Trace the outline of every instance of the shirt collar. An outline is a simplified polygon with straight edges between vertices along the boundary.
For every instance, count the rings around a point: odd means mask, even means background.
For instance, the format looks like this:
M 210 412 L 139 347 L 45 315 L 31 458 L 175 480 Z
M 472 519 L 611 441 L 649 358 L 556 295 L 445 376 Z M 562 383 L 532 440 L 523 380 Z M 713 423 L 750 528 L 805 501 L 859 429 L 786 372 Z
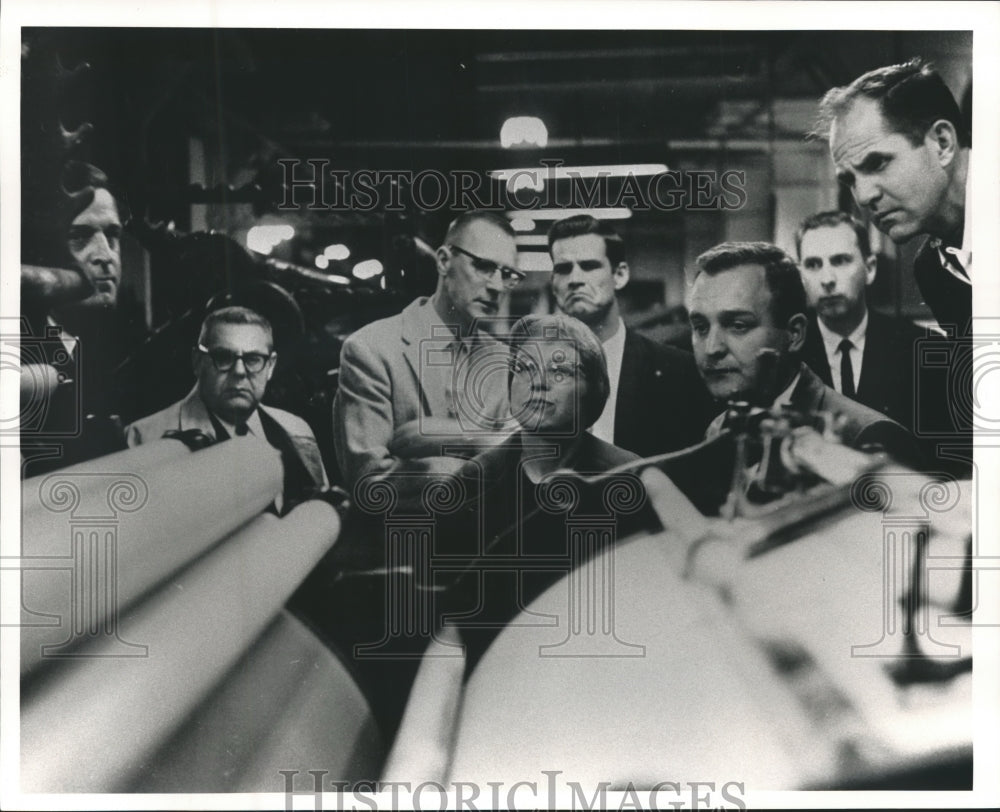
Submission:
M 617 327 L 613 335 L 602 343 L 606 353 L 612 352 L 623 352 L 626 334 L 626 328 L 624 323 L 619 315 Z
M 832 357 L 839 353 L 839 346 L 845 337 L 832 331 L 823 324 L 822 320 L 817 317 L 817 323 L 827 356 Z M 863 350 L 869 318 L 867 307 L 864 316 L 856 329 L 846 337 L 852 344 L 855 349 Z
M 963 228 L 961 248 L 947 246 L 941 237 L 931 237 L 929 244 L 938 253 L 942 266 L 961 280 L 971 284 L 972 262 L 972 186 L 971 157 L 970 153 L 965 192 L 965 206 L 963 214 Z
M 791 382 L 785 390 L 774 400 L 773 407 L 775 407 L 792 404 L 791 403 L 792 394 L 797 386 L 801 376 L 801 368 L 796 374 Z
M 60 325 L 55 321 L 51 315 L 47 315 L 46 320 L 47 326 L 58 328 L 59 332 L 59 338 L 67 352 L 71 355 L 74 353 L 77 341 L 76 337 L 70 334 Z
M 263 426 L 259 416 L 259 408 L 252 412 L 246 423 L 248 434 L 260 438 L 264 438 Z M 216 419 L 226 430 L 231 437 L 236 437 L 235 424 L 228 422 L 218 415 L 213 413 Z

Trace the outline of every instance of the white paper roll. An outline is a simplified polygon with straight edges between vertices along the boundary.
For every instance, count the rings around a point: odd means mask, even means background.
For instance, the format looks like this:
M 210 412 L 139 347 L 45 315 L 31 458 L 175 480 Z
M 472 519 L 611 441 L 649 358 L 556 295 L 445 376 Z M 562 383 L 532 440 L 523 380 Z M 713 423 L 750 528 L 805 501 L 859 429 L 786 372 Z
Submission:
M 91 638 L 115 638 L 116 618 L 120 612 L 154 586 L 266 508 L 282 488 L 282 469 L 279 452 L 260 440 L 245 437 L 189 454 L 179 441 L 165 440 L 25 481 L 22 535 L 22 593 L 21 678 L 52 657 L 62 656 Z M 121 655 L 135 655 L 130 645 L 119 642 Z
M 112 792 L 123 774 L 131 774 L 165 742 L 207 696 L 276 615 L 287 599 L 335 540 L 341 527 L 335 509 L 322 501 L 302 503 L 282 520 L 270 514 L 261 515 L 166 583 L 121 619 L 121 637 L 148 646 L 147 657 L 116 658 L 113 642 L 98 640 L 84 650 L 85 657 L 68 659 L 22 691 L 21 742 L 21 789 L 28 792 Z

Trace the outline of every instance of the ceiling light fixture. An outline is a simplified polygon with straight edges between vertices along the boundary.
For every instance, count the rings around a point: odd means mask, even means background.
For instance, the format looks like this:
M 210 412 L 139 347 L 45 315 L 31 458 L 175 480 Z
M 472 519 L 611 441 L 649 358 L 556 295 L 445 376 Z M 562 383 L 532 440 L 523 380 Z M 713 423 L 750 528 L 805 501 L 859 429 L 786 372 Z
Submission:
M 523 271 L 533 272 L 534 271 L 552 271 L 552 261 L 550 256 L 547 252 L 531 251 L 526 251 L 518 253 L 518 268 Z
M 296 233 L 291 225 L 283 224 L 254 225 L 247 231 L 246 242 L 247 248 L 257 253 L 268 255 L 278 243 L 292 239 Z
M 597 178 L 620 178 L 658 175 L 668 171 L 666 164 L 619 164 L 613 165 L 568 166 L 525 167 L 496 170 L 489 172 L 493 179 L 506 182 L 509 192 L 514 193 L 522 189 L 530 189 L 537 192 L 543 191 L 545 182 L 549 180 L 557 181 Z
M 591 209 L 536 209 L 525 211 L 512 211 L 506 213 L 507 217 L 512 219 L 527 218 L 534 220 L 559 220 L 573 216 L 588 215 L 598 219 L 627 219 L 632 217 L 632 211 L 627 208 L 593 208 Z
M 536 147 L 543 148 L 548 144 L 548 132 L 544 123 L 540 118 L 527 116 L 510 117 L 503 123 L 500 133 L 501 146 L 506 149 L 513 148 L 532 148 Z
M 354 267 L 352 271 L 353 276 L 361 280 L 371 279 L 383 273 L 383 265 L 378 259 L 370 259 L 358 263 Z
M 337 261 L 342 261 L 347 259 L 350 255 L 350 250 L 345 244 L 333 244 L 327 246 L 324 250 L 324 255 L 328 260 Z

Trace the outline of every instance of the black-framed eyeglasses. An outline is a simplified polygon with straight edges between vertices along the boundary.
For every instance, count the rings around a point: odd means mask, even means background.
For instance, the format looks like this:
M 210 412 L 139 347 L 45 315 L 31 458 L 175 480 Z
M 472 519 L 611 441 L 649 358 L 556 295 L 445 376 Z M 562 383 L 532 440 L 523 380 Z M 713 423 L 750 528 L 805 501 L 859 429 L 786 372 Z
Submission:
M 502 283 L 508 288 L 513 288 L 525 279 L 525 274 L 511 267 L 481 257 L 455 244 L 449 244 L 449 248 L 469 258 L 474 269 L 484 277 L 492 279 L 496 272 L 500 272 Z
M 220 372 L 228 372 L 234 367 L 237 361 L 242 361 L 247 374 L 256 374 L 261 371 L 273 355 L 252 352 L 248 353 L 239 353 L 224 349 L 209 349 L 198 343 L 198 350 L 208 356 L 216 370 Z

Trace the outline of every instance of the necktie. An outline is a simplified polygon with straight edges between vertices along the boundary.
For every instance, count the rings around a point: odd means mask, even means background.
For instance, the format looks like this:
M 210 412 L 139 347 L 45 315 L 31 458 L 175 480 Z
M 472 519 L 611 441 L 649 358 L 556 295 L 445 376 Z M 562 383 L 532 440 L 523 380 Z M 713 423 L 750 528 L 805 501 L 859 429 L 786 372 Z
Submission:
M 844 395 L 850 398 L 854 398 L 856 394 L 853 366 L 851 360 L 850 351 L 853 347 L 852 342 L 848 339 L 843 339 L 840 343 L 838 348 L 841 354 L 841 390 Z
M 239 423 L 235 425 L 235 432 L 236 436 L 242 437 L 247 435 L 249 430 L 246 423 Z

